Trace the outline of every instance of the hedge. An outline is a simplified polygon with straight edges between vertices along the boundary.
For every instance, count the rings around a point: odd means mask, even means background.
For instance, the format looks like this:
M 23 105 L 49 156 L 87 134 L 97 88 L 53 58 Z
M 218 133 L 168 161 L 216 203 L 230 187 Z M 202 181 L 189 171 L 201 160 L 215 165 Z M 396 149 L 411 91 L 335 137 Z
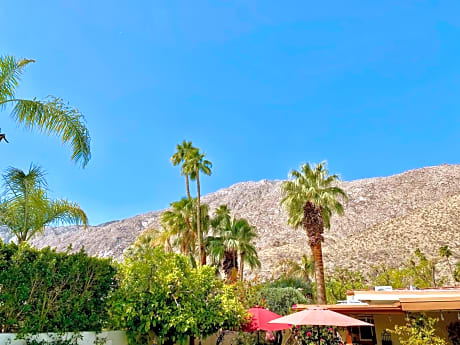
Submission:
M 57 252 L 49 248 L 38 250 L 27 245 L 5 244 L 0 241 L 0 324 L 2 332 L 14 332 L 22 334 L 35 334 L 41 332 L 59 332 L 100 331 L 107 320 L 107 313 L 106 300 L 110 292 L 116 288 L 116 269 L 110 259 L 104 259 L 88 256 L 83 250 L 74 254 Z

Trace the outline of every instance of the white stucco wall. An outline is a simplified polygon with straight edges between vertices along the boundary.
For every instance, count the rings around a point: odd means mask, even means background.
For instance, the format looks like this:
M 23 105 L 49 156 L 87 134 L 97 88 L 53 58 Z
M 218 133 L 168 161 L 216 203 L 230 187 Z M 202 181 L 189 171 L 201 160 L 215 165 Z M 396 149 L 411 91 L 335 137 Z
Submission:
M 126 335 L 124 331 L 108 331 L 106 332 L 97 333 L 93 332 L 84 332 L 78 333 L 81 335 L 81 339 L 78 340 L 78 345 L 95 345 L 96 337 L 100 339 L 105 339 L 105 345 L 127 345 L 127 340 Z M 16 339 L 16 333 L 0 333 L 0 345 L 26 345 L 26 341 L 23 339 Z M 50 333 L 43 333 L 32 336 L 38 340 L 51 340 L 57 335 Z M 72 333 L 65 333 L 64 337 L 70 338 L 72 335 Z

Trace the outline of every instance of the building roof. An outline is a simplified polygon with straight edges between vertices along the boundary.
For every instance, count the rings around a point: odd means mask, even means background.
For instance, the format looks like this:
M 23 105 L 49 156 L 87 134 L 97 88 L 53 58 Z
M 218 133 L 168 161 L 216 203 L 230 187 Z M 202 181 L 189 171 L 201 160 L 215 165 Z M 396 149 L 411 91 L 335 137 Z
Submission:
M 387 291 L 361 290 L 356 290 L 347 292 L 347 301 L 343 303 L 321 306 L 328 309 L 346 314 L 386 314 L 412 312 L 427 311 L 442 311 L 440 310 L 460 311 L 460 287 L 447 288 L 437 288 L 417 290 L 398 289 Z M 302 310 L 312 306 L 310 305 L 297 305 L 292 308 L 296 310 Z

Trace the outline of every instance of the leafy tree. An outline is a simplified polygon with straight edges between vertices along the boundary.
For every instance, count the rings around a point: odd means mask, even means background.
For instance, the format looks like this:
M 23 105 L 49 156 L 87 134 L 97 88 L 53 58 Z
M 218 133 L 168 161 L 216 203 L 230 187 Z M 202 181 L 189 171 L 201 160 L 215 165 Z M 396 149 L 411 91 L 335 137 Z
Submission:
M 287 277 L 282 275 L 282 276 L 275 280 L 267 282 L 266 285 L 267 287 L 276 288 L 293 288 L 297 290 L 302 293 L 305 297 L 309 299 L 313 296 L 312 287 L 312 283 L 308 282 L 301 278 Z
M 196 180 L 197 188 L 197 199 L 196 208 L 197 212 L 196 216 L 197 224 L 197 238 L 199 253 L 199 261 L 200 265 L 206 264 L 206 256 L 203 243 L 203 235 L 201 221 L 201 193 L 200 176 L 200 172 L 206 175 L 211 175 L 211 171 L 212 163 L 208 160 L 205 159 L 205 154 L 200 152 L 198 148 L 195 148 L 187 153 L 182 167 L 183 169 L 183 173 L 189 175 L 191 180 Z
M 340 268 L 336 268 L 329 276 L 326 280 L 326 288 L 327 300 L 331 303 L 337 303 L 337 301 L 346 299 L 346 292 L 349 290 L 360 289 L 364 289 L 368 287 L 368 283 L 362 273 L 358 271 L 354 271 L 347 269 Z
M 386 265 L 382 265 L 373 267 L 370 277 L 370 281 L 375 285 L 389 285 L 395 288 L 406 288 L 412 285 L 420 288 L 424 288 L 436 286 L 442 286 L 446 280 L 445 277 L 436 277 L 435 265 L 434 261 L 429 259 L 418 249 L 416 249 L 413 255 L 405 264 L 400 267 L 387 267 Z
M 160 248 L 152 248 L 139 255 L 127 256 L 120 269 L 120 289 L 115 292 L 111 300 L 111 316 L 114 328 L 127 330 L 128 338 L 131 344 L 165 344 L 184 343 L 188 337 L 205 337 L 216 332 L 220 329 L 230 329 L 237 328 L 246 316 L 245 311 L 234 292 L 233 287 L 225 284 L 215 276 L 215 269 L 209 266 L 193 268 L 187 258 L 178 254 L 165 252 Z
M 281 315 L 285 315 L 289 314 L 292 310 L 292 306 L 298 304 L 307 304 L 311 301 L 305 297 L 300 291 L 294 288 L 290 287 L 283 287 L 279 288 L 273 287 L 263 287 L 259 293 L 260 305 L 264 305 L 272 311 Z
M 346 199 L 347 195 L 342 189 L 337 186 L 339 179 L 338 175 L 330 175 L 326 167 L 326 163 L 322 162 L 313 166 L 306 164 L 301 165 L 300 171 L 294 170 L 290 172 L 290 176 L 291 180 L 285 181 L 282 185 L 282 193 L 283 197 L 281 203 L 286 209 L 288 213 L 288 223 L 295 228 L 303 227 L 307 234 L 310 247 L 312 251 L 315 263 L 315 274 L 317 289 L 317 302 L 321 304 L 326 304 L 326 295 L 324 277 L 324 270 L 322 254 L 322 245 L 324 228 L 329 229 L 331 216 L 335 213 L 343 215 L 343 206 L 338 199 Z
M 175 166 L 182 164 L 185 162 L 187 156 L 190 155 L 193 150 L 197 150 L 193 146 L 191 141 L 187 141 L 183 140 L 182 144 L 178 144 L 176 147 L 176 151 L 171 158 L 171 163 Z M 183 165 L 181 169 L 181 173 L 184 177 L 185 175 L 187 199 L 191 199 L 189 180 L 190 173 L 186 171 L 185 170 Z
M 215 211 L 215 217 L 211 222 L 213 229 L 213 236 L 208 236 L 208 246 L 211 257 L 214 263 L 222 263 L 222 267 L 228 279 L 232 281 L 238 268 L 238 257 L 240 262 L 240 266 L 239 274 L 240 280 L 243 280 L 243 273 L 244 265 L 247 261 L 251 269 L 260 267 L 260 263 L 255 246 L 253 242 L 257 235 L 256 228 L 250 225 L 246 219 L 230 219 L 230 213 L 226 205 L 222 205 Z
M 71 159 L 75 161 L 80 161 L 84 167 L 89 161 L 91 156 L 90 149 L 90 138 L 83 115 L 76 109 L 69 106 L 61 99 L 56 97 L 50 96 L 45 100 L 34 99 L 30 100 L 21 99 L 16 97 L 16 91 L 23 71 L 26 66 L 36 61 L 26 59 L 18 60 L 11 56 L 0 57 L 0 111 L 4 109 L 9 105 L 13 106 L 11 116 L 15 121 L 31 129 L 37 128 L 41 131 L 47 134 L 54 134 L 60 137 L 63 142 L 71 145 L 73 150 Z
M 447 345 L 447 342 L 436 334 L 438 319 L 428 317 L 424 314 L 418 314 L 410 318 L 406 325 L 402 326 L 396 325 L 394 330 L 388 330 L 397 336 L 401 345 Z
M 43 170 L 38 166 L 31 165 L 27 173 L 17 168 L 8 168 L 6 172 L 3 176 L 5 192 L 5 198 L 0 204 L 0 224 L 7 226 L 16 237 L 18 244 L 29 240 L 35 235 L 44 231 L 46 225 L 57 223 L 76 224 L 83 223 L 86 227 L 88 223 L 87 217 L 83 210 L 75 203 L 70 202 L 66 200 L 52 200 L 47 196 L 46 191 L 47 186 Z

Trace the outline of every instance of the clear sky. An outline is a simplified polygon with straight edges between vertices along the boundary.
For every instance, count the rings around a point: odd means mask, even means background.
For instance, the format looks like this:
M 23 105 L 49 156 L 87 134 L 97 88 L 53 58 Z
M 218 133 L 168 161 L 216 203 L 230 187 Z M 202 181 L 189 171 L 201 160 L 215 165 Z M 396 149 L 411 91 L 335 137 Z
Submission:
M 0 126 L 11 144 L 0 144 L 0 170 L 13 166 L 26 169 L 32 161 L 46 169 L 53 197 L 65 197 L 77 202 L 87 211 L 92 225 L 165 207 L 185 194 L 179 170 L 168 162 L 177 143 L 187 138 L 203 150 L 214 164 L 213 176 L 202 179 L 203 192 L 208 193 L 241 181 L 285 178 L 289 170 L 303 162 L 329 160 L 329 168 L 347 180 L 388 175 L 423 166 L 460 162 L 460 2 L 456 1 L 181 1 L 103 1 L 85 0 L 27 1 L 3 0 L 0 10 L 0 54 L 37 59 L 26 69 L 19 91 L 21 97 L 45 97 L 50 94 L 64 98 L 84 113 L 92 138 L 92 159 L 85 170 L 70 162 L 70 149 L 60 144 L 58 139 L 23 130 L 10 120 L 6 111 L 0 112 Z

